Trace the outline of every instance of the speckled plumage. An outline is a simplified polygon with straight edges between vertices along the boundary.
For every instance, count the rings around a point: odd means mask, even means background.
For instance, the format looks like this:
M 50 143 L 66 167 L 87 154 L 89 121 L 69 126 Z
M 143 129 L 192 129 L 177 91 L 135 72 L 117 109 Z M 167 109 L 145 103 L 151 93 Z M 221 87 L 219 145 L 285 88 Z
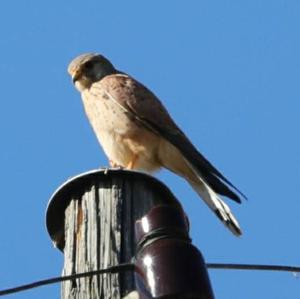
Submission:
M 238 202 L 243 195 L 209 162 L 199 153 L 183 132 L 179 129 L 157 97 L 147 88 L 131 77 L 116 70 L 106 58 L 97 54 L 83 54 L 72 61 L 68 70 L 76 87 L 81 93 L 84 107 L 88 118 L 100 143 L 112 166 L 118 166 L 152 172 L 163 167 L 168 169 L 185 178 L 206 203 L 232 232 L 237 235 L 242 234 L 239 225 L 229 208 L 217 194 L 224 195 Z
M 82 91 L 82 97 L 85 110 L 97 137 L 105 152 L 111 162 L 114 166 L 120 166 L 127 167 L 135 158 L 135 164 L 133 168 L 139 169 L 151 172 L 160 168 L 160 164 L 158 154 L 158 150 L 160 143 L 160 137 L 146 129 L 127 114 L 122 105 L 115 101 L 116 95 L 121 100 L 123 96 L 120 82 L 126 82 L 126 75 L 114 75 L 105 77 L 99 82 L 92 85 L 90 89 Z

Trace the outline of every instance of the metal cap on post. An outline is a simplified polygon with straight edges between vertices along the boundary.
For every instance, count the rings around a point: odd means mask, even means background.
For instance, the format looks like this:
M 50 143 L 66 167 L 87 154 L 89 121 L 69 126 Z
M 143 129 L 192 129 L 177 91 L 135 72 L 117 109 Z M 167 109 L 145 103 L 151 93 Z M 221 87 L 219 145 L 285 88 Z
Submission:
M 102 269 L 125 262 L 130 262 L 135 257 L 138 274 L 127 272 L 116 274 L 107 274 L 67 281 L 62 284 L 61 298 L 88 298 L 92 299 L 109 298 L 121 298 L 133 291 L 137 290 L 140 298 L 178 298 L 202 298 L 212 299 L 213 297 L 205 265 L 201 254 L 190 242 L 188 234 L 188 222 L 180 204 L 168 188 L 158 180 L 144 173 L 124 170 L 104 169 L 84 173 L 69 180 L 57 189 L 49 201 L 46 216 L 46 223 L 49 234 L 54 243 L 64 254 L 64 262 L 63 275 L 67 275 Z M 147 279 L 150 270 L 155 274 L 156 288 L 152 287 Z M 155 263 L 149 268 L 145 262 L 145 257 L 151 257 Z M 187 277 L 191 280 L 197 278 L 190 286 L 184 285 Z M 166 280 L 161 280 L 161 275 L 167 275 Z M 180 273 L 187 270 L 191 273 Z

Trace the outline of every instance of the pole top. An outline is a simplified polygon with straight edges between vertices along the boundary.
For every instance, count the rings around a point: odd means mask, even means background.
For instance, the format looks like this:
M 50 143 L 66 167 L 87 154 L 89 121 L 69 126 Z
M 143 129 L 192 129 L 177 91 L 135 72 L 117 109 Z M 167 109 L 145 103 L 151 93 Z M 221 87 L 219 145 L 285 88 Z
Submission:
M 175 197 L 167 186 L 157 179 L 146 173 L 137 171 L 132 171 L 120 169 L 108 168 L 103 168 L 82 173 L 71 178 L 66 181 L 61 185 L 57 189 L 50 197 L 46 211 L 46 227 L 50 237 L 56 247 L 63 251 L 64 247 L 64 225 L 65 211 L 71 201 L 75 199 L 80 199 L 83 194 L 92 186 L 97 186 L 99 182 L 107 182 L 111 188 L 113 184 L 117 184 L 119 178 L 119 182 L 130 181 L 138 182 L 139 181 L 143 181 L 150 188 L 159 194 L 162 194 L 166 201 L 178 202 Z

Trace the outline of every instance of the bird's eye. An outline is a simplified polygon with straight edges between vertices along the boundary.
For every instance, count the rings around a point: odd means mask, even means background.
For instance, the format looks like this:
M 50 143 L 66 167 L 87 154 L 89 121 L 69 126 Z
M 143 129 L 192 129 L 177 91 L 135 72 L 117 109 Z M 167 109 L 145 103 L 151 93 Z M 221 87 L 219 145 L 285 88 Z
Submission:
M 91 61 L 87 61 L 89 62 L 86 62 L 84 66 L 85 66 L 85 69 L 90 70 L 93 68 L 94 63 Z

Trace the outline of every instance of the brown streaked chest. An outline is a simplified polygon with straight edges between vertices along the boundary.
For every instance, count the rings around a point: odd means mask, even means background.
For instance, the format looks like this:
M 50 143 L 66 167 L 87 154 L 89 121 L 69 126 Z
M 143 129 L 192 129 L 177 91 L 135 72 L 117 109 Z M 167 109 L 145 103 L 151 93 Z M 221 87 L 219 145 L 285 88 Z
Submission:
M 124 135 L 130 134 L 134 132 L 137 128 L 136 124 L 131 120 L 123 107 L 119 105 L 116 99 L 114 100 L 108 92 L 102 87 L 101 83 L 94 83 L 90 89 L 85 90 L 82 94 L 82 99 L 85 111 L 90 122 L 97 135 L 101 134 L 101 132 Z

